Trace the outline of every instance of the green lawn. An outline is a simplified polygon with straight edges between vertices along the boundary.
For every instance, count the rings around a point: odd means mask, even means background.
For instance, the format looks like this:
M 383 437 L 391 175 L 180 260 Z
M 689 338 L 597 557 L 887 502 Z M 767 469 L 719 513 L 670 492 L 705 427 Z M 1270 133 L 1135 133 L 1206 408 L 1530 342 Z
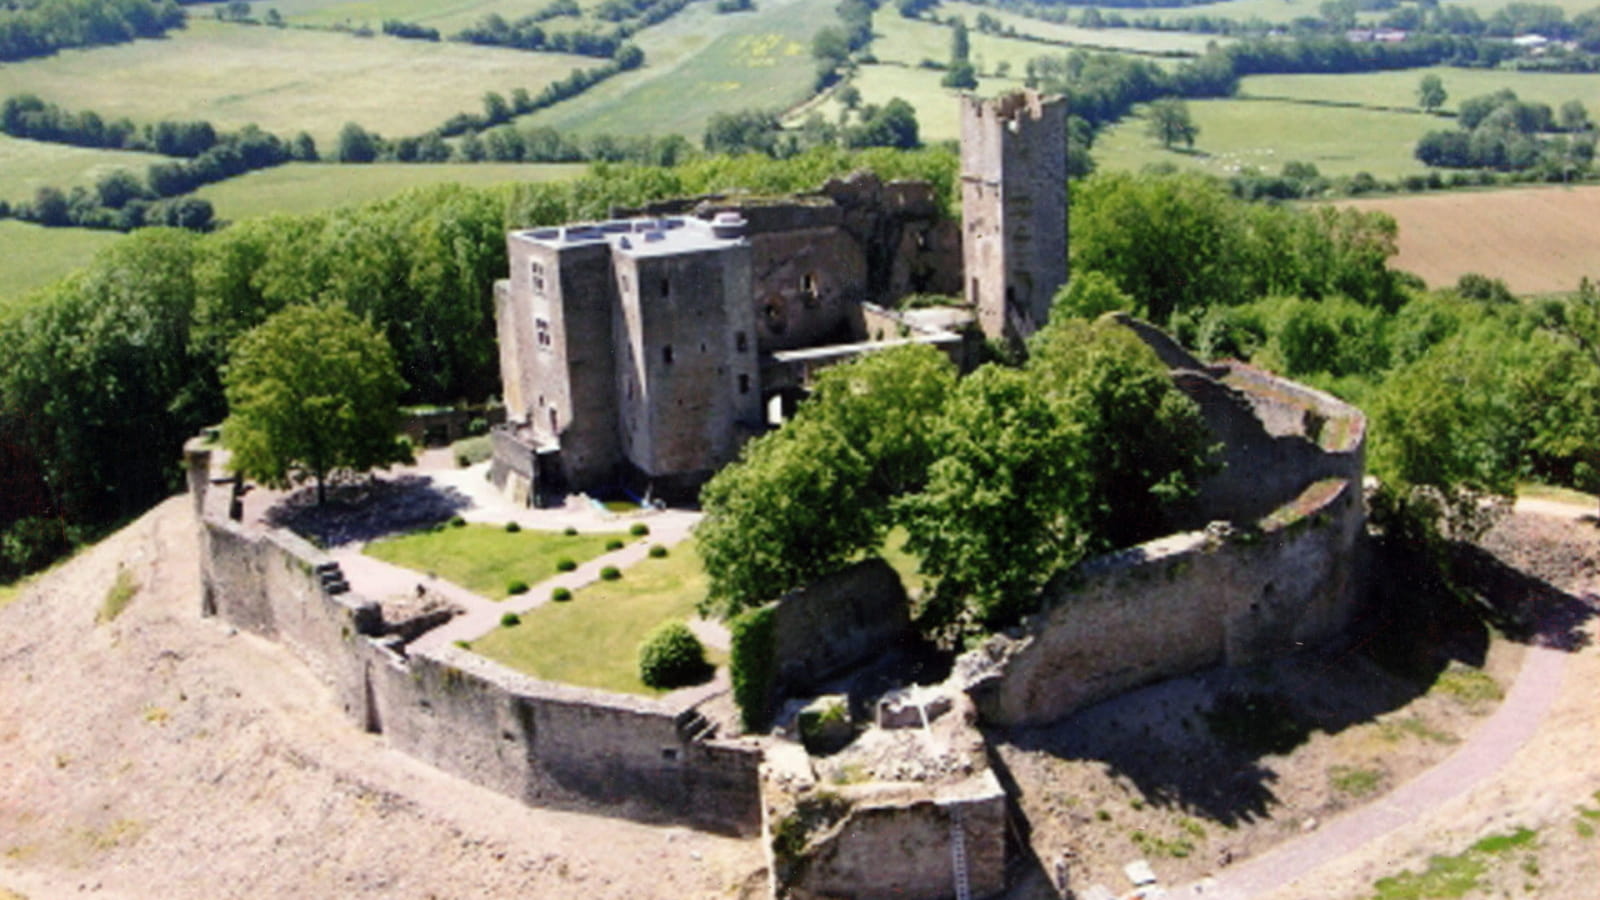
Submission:
M 659 694 L 637 679 L 637 647 L 649 632 L 663 622 L 693 618 L 696 604 L 705 594 L 707 581 L 691 542 L 676 546 L 666 559 L 646 559 L 624 571 L 620 581 L 596 583 L 577 592 L 569 602 L 549 602 L 524 615 L 519 625 L 500 628 L 471 643 L 474 652 L 541 679 L 637 694 Z M 726 655 L 708 648 L 708 657 L 719 666 L 726 661 Z
M 938 14 L 942 19 L 953 15 L 962 17 L 970 26 L 974 24 L 979 13 L 985 13 L 1021 34 L 1035 36 L 1042 39 L 1087 47 L 1128 50 L 1145 53 L 1203 53 L 1211 42 L 1226 43 L 1231 39 L 1219 36 L 1181 32 L 1123 28 L 1091 29 L 1048 22 L 1024 16 L 995 7 L 959 2 L 946 2 L 938 6 Z M 1035 45 L 1035 55 L 1050 52 L 1052 48 Z M 898 12 L 887 10 L 884 14 L 898 16 Z M 1013 66 L 1020 69 L 1021 61 L 1013 61 Z M 974 32 L 973 38 L 984 38 Z
M 331 150 L 341 125 L 351 120 L 387 136 L 413 135 L 431 129 L 456 113 L 481 111 L 483 93 L 492 90 L 508 95 L 516 87 L 537 91 L 574 68 L 594 67 L 598 61 L 584 57 L 378 37 L 362 38 L 337 33 L 221 24 L 200 18 L 165 39 L 78 50 L 0 67 L 0 95 L 30 92 L 73 109 L 91 109 L 108 118 L 126 116 L 140 122 L 161 119 L 205 119 L 226 130 L 254 122 L 269 131 L 286 135 L 309 130 L 323 151 Z
M 59 144 L 20 139 L 0 134 L 0 199 L 13 203 L 32 199 L 38 187 L 51 186 L 67 189 L 78 185 L 92 187 L 98 179 L 118 169 L 126 169 L 142 177 L 152 163 L 170 161 L 167 157 L 151 154 L 84 148 Z M 4 70 L 0 70 L 0 78 L 4 77 Z
M 717 15 L 711 1 L 694 3 L 673 18 L 634 36 L 647 58 L 643 68 L 617 76 L 575 98 L 522 119 L 577 134 L 681 134 L 698 143 L 712 114 L 750 109 L 786 109 L 810 96 L 815 68 L 809 45 L 816 30 L 834 20 L 833 0 L 758 0 L 755 12 Z
M 1432 73 L 1440 76 L 1448 95 L 1444 109 L 1455 111 L 1462 100 L 1508 88 L 1516 92 L 1520 99 L 1546 103 L 1558 111 L 1561 104 L 1574 99 L 1581 100 L 1594 116 L 1600 116 L 1600 74 L 1578 73 L 1542 73 L 1434 67 L 1399 71 L 1321 75 L 1274 75 L 1252 76 L 1241 79 L 1240 92 L 1241 96 L 1278 97 L 1318 101 L 1353 102 L 1376 106 L 1413 108 L 1417 105 L 1416 91 L 1422 76 Z M 1453 128 L 1453 121 L 1445 120 L 1435 124 L 1434 128 Z
M 484 186 L 517 182 L 558 180 L 577 177 L 587 170 L 583 164 L 523 164 L 501 163 L 465 164 L 388 164 L 354 165 L 296 163 L 250 173 L 202 189 L 196 194 L 212 202 L 219 217 L 234 221 L 275 212 L 298 213 L 314 212 L 344 205 L 381 199 L 415 186 L 450 183 Z
M 1324 175 L 1349 175 L 1364 171 L 1385 179 L 1426 170 L 1412 155 L 1415 144 L 1426 132 L 1439 128 L 1439 119 L 1418 114 L 1320 106 L 1297 103 L 1255 100 L 1191 101 L 1188 105 L 1200 132 L 1193 154 L 1167 150 L 1147 135 L 1142 109 L 1102 133 L 1092 153 L 1098 165 L 1109 170 L 1138 170 L 1151 164 L 1171 164 L 1227 177 L 1248 166 L 1276 174 L 1285 162 L 1298 160 L 1316 164 Z
M 497 526 L 470 524 L 460 527 L 449 527 L 369 543 L 364 552 L 374 557 L 415 571 L 432 573 L 485 597 L 504 599 L 509 582 L 520 579 L 531 586 L 557 574 L 556 561 L 567 557 L 580 564 L 603 553 L 608 539 L 631 540 L 624 532 L 574 535 L 526 530 L 512 534 Z
M 959 118 L 958 91 L 942 87 L 939 82 L 943 72 L 895 65 L 863 65 L 852 81 L 860 91 L 863 103 L 880 105 L 896 97 L 906 100 L 916 109 L 920 137 L 925 142 L 959 139 Z M 993 96 L 1022 86 L 1022 80 L 1013 78 L 981 78 L 975 93 L 981 96 Z M 814 107 L 829 121 L 837 123 L 842 106 L 831 97 Z M 808 108 L 791 119 L 789 124 L 795 124 L 812 110 Z
M 0 319 L 17 306 L 30 291 L 48 284 L 86 265 L 98 251 L 123 237 L 119 232 L 70 228 L 50 228 L 8 220 L 0 220 Z

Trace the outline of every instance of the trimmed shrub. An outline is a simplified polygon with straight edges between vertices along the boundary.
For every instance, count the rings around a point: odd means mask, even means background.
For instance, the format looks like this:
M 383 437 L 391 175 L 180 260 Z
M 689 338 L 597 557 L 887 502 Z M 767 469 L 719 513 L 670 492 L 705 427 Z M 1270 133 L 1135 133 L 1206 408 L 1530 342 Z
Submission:
M 521 620 L 519 615 L 514 612 L 505 612 L 500 619 L 500 623 L 502 627 L 513 627 L 519 625 Z
M 624 542 L 619 539 L 611 539 L 606 542 L 605 546 L 605 550 L 609 552 L 619 550 L 624 546 Z
M 524 581 L 519 579 L 513 580 L 508 584 L 507 591 L 508 595 L 519 595 L 525 593 L 529 590 L 529 585 Z
M 569 572 L 574 570 L 577 566 L 576 562 L 570 558 L 563 557 L 557 561 L 556 568 L 558 572 Z
M 557 587 L 552 590 L 550 599 L 555 602 L 563 602 L 570 601 L 573 596 L 571 590 L 565 587 Z
M 448 524 L 452 527 L 464 527 L 466 523 L 464 519 L 461 516 L 457 515 L 451 517 Z
M 658 626 L 639 647 L 639 672 L 641 680 L 648 686 L 659 689 L 678 687 L 703 681 L 711 671 L 701 642 L 683 622 L 674 621 Z
M 620 579 L 621 573 L 617 567 L 613 566 L 605 566 L 600 572 L 600 576 L 603 580 L 612 581 Z
M 563 534 L 566 536 L 575 536 L 579 533 L 576 528 L 572 526 L 569 526 L 564 529 Z
M 509 533 L 517 533 L 521 531 L 521 527 L 519 523 L 515 521 L 510 521 L 505 526 L 505 531 Z
M 748 732 L 764 731 L 770 725 L 772 689 L 776 673 L 774 662 L 775 648 L 774 607 L 768 606 L 744 612 L 730 622 L 730 670 L 734 699 L 740 710 L 743 727 Z
M 664 558 L 668 556 L 668 549 L 662 545 L 657 544 L 651 546 L 648 552 L 649 557 L 654 558 Z
M 637 537 L 648 535 L 650 532 L 648 525 L 641 523 L 636 523 L 630 527 L 630 535 Z

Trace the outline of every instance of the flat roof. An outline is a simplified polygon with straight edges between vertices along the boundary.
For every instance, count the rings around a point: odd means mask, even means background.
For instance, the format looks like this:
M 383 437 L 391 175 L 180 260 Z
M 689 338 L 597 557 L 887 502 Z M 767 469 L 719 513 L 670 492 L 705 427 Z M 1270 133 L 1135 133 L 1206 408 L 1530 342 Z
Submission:
M 722 249 L 743 243 L 742 223 L 735 236 L 720 236 L 718 232 L 730 233 L 706 221 L 690 217 L 668 217 L 615 220 L 522 230 L 513 234 L 518 238 L 558 250 L 605 243 L 615 251 L 636 257 L 662 256 Z

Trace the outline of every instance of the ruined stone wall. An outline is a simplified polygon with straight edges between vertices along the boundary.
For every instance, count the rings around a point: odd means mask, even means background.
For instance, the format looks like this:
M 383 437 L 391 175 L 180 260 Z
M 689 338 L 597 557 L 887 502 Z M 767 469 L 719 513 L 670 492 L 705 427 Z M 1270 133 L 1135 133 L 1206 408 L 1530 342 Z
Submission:
M 1093 560 L 1054 578 L 1044 590 L 1044 610 L 1026 619 L 1020 639 L 998 636 L 957 663 L 967 677 L 967 688 L 988 723 L 1007 726 L 1050 723 L 1081 707 L 1147 683 L 1221 664 L 1240 665 L 1268 658 L 1335 636 L 1347 625 L 1357 599 L 1365 517 L 1359 484 L 1336 479 L 1315 483 L 1253 530 L 1180 533 Z
M 698 720 L 691 706 L 537 681 L 459 648 L 443 647 L 401 659 L 372 644 L 366 653 L 374 710 L 371 714 L 393 746 L 455 775 L 532 805 L 581 809 L 649 821 L 678 822 L 732 834 L 753 835 L 760 827 L 758 768 L 761 753 L 751 744 L 696 739 L 691 725 Z
M 908 599 L 898 575 L 882 559 L 872 558 L 855 564 L 787 594 L 776 603 L 774 627 L 775 643 L 774 658 L 779 693 L 804 693 L 831 676 L 882 654 L 910 634 Z
M 893 897 L 908 900 L 941 900 L 957 896 L 952 857 L 953 824 L 959 816 L 967 866 L 970 897 L 992 897 L 1005 889 L 1005 794 L 991 772 L 985 771 L 969 783 L 950 789 L 927 791 L 913 789 L 903 798 L 887 791 L 879 799 L 871 796 L 872 789 L 841 791 L 853 803 L 848 813 L 823 836 L 808 846 L 803 859 L 791 868 L 775 859 L 774 869 L 784 869 L 786 896 L 802 900 L 838 897 Z

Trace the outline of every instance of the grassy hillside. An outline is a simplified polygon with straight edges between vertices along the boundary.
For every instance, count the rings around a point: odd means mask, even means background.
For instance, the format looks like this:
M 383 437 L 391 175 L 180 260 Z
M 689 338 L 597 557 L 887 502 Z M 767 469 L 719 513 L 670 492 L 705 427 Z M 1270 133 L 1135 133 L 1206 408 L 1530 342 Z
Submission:
M 529 117 L 535 123 L 581 134 L 682 134 L 698 143 L 712 114 L 755 108 L 788 108 L 809 96 L 815 69 L 809 46 L 815 30 L 834 21 L 833 0 L 757 0 L 756 11 L 718 16 L 710 2 L 695 3 L 670 20 L 637 35 L 635 41 L 647 55 L 642 69 L 619 76 L 575 98 Z
M 196 194 L 212 202 L 218 216 L 232 221 L 275 212 L 297 213 L 312 212 L 349 204 L 380 199 L 414 186 L 447 183 L 481 186 L 524 181 L 546 181 L 576 177 L 585 171 L 585 165 L 496 164 L 388 164 L 354 165 L 296 163 L 255 172 L 204 188 Z
M 937 13 L 941 18 L 960 15 L 971 27 L 979 13 L 985 13 L 1021 34 L 1034 36 L 1046 40 L 1093 48 L 1132 50 L 1145 53 L 1203 53 L 1211 42 L 1227 42 L 1227 38 L 1193 33 L 1117 28 L 1091 29 L 1052 23 L 1024 16 L 995 7 L 961 2 L 941 3 Z M 1039 46 L 1038 53 L 1049 52 L 1049 47 Z M 891 9 L 886 9 L 885 15 L 899 15 Z M 1013 66 L 1020 67 L 1022 61 L 1014 59 Z
M 53 186 L 65 189 L 77 185 L 92 186 L 101 177 L 119 168 L 125 168 L 141 176 L 151 163 L 167 161 L 166 157 L 150 154 L 83 148 L 14 138 L 0 133 L 0 199 L 10 202 L 31 199 L 39 187 Z
M 63 52 L 55 56 L 0 66 L 0 96 L 29 91 L 73 109 L 92 109 L 108 117 L 127 116 L 141 122 L 165 118 L 206 119 L 225 129 L 253 122 L 274 133 L 310 132 L 323 150 L 330 149 L 341 126 L 350 120 L 389 136 L 423 132 L 459 112 L 481 110 L 483 93 L 493 90 L 506 94 L 519 86 L 535 91 L 574 68 L 597 65 L 597 61 L 583 57 L 377 37 L 361 38 L 339 33 L 228 25 L 199 19 L 167 39 Z
M 258 14 L 263 14 L 266 8 L 275 8 L 290 23 L 323 26 L 368 26 L 377 30 L 385 19 L 397 19 L 437 28 L 447 35 L 473 23 L 485 15 L 495 12 L 510 21 L 529 14 L 547 5 L 545 0 L 450 0 L 442 3 L 437 0 L 267 0 L 258 4 Z M 574 19 L 561 19 L 558 24 L 573 23 Z
M 69 228 L 49 228 L 8 220 L 0 220 L 0 286 L 0 319 L 30 291 L 47 284 L 87 264 L 97 251 L 120 239 L 122 235 L 116 232 Z
M 1094 147 L 1094 157 L 1101 168 L 1136 171 L 1147 165 L 1168 163 L 1226 176 L 1251 166 L 1276 174 L 1285 162 L 1295 160 L 1315 163 L 1324 175 L 1348 175 L 1364 171 L 1383 179 L 1426 170 L 1412 155 L 1416 141 L 1425 133 L 1440 127 L 1441 119 L 1419 114 L 1260 100 L 1190 101 L 1189 107 L 1200 132 L 1193 153 L 1167 150 L 1147 135 L 1142 110 L 1103 132 Z
M 1440 76 L 1448 95 L 1444 109 L 1454 111 L 1463 100 L 1508 88 L 1516 92 L 1520 99 L 1547 103 L 1557 110 L 1564 101 L 1581 100 L 1593 115 L 1600 115 L 1600 74 L 1570 73 L 1541 73 L 1443 67 L 1399 71 L 1322 75 L 1273 75 L 1251 76 L 1241 79 L 1240 93 L 1247 96 L 1288 98 L 1327 102 L 1357 102 L 1373 106 L 1416 107 L 1416 91 L 1421 78 L 1430 73 Z M 1452 123 L 1444 122 L 1436 127 L 1452 127 Z

